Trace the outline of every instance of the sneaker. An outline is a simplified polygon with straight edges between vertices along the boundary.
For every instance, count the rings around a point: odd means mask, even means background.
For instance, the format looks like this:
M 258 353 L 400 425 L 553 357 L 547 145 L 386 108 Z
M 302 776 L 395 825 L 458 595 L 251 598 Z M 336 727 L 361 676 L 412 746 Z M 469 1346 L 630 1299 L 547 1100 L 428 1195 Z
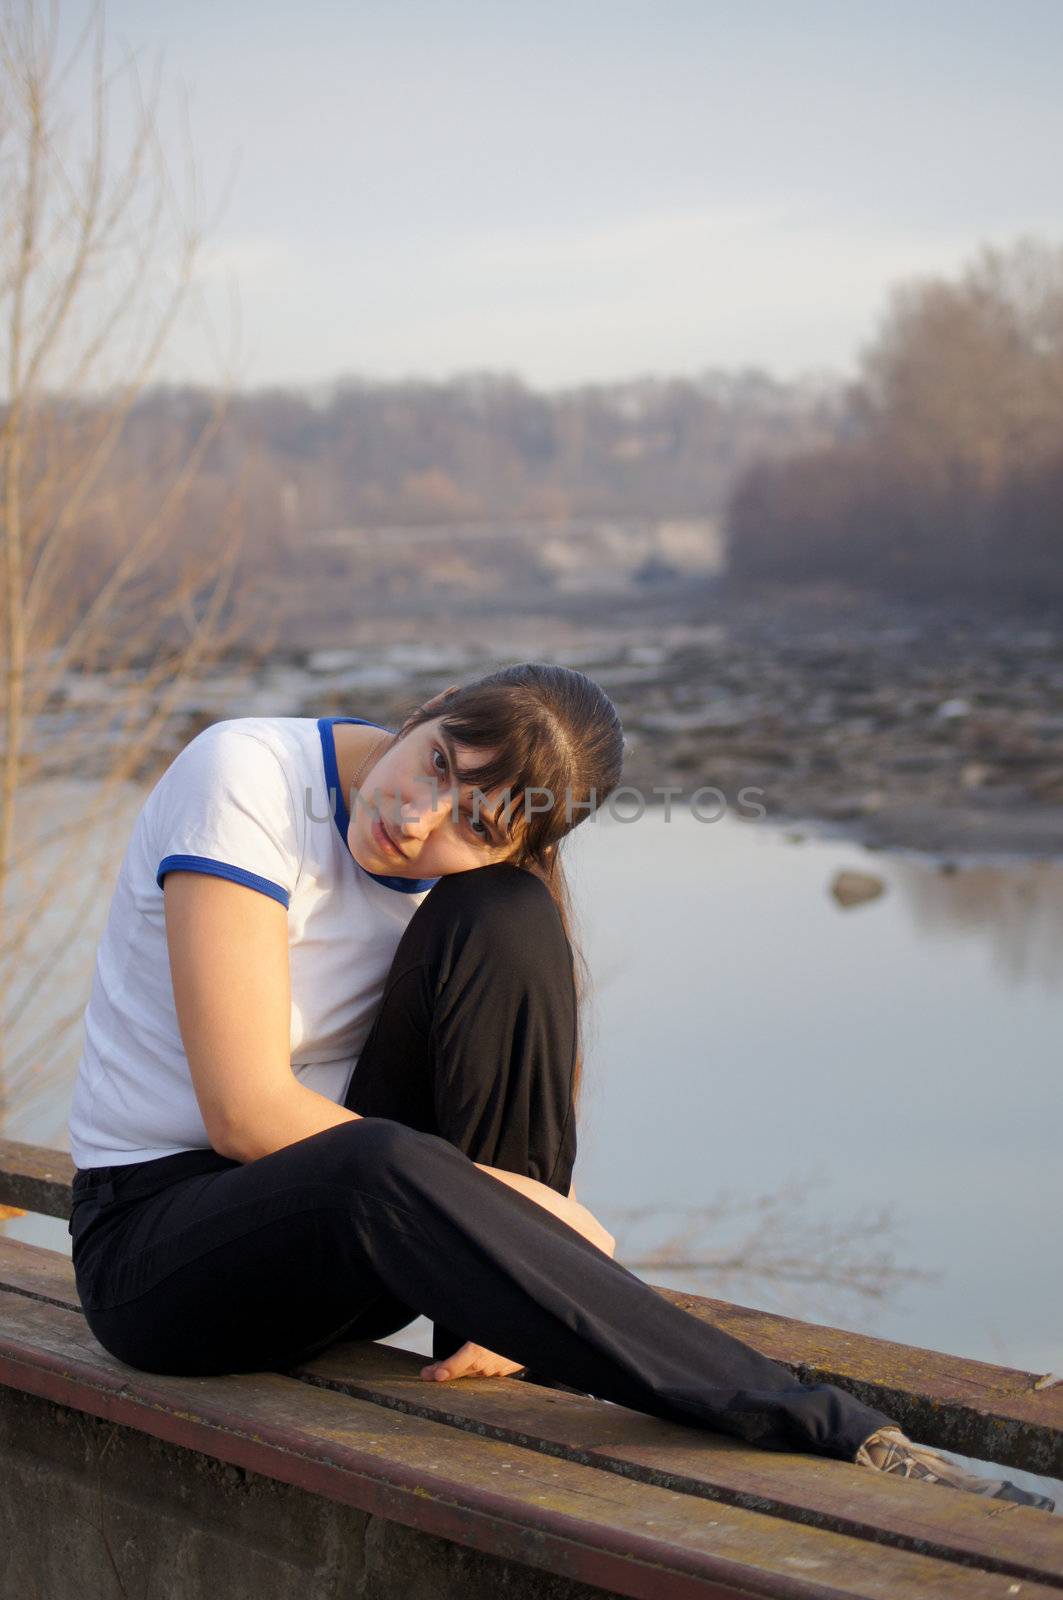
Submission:
M 1056 1502 L 1049 1497 L 1023 1490 L 1007 1480 L 977 1476 L 955 1465 L 928 1447 L 913 1443 L 895 1425 L 878 1429 L 861 1446 L 855 1458 L 857 1464 L 900 1477 L 936 1483 L 956 1489 L 1053 1512 Z

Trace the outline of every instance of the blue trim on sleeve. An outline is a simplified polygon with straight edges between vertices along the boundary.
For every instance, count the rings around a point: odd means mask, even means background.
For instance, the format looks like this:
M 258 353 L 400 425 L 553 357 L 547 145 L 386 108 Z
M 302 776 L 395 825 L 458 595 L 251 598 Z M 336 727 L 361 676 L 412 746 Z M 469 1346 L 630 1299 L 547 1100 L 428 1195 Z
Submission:
M 333 816 L 345 850 L 350 857 L 347 839 L 350 821 L 346 800 L 340 788 L 333 729 L 335 723 L 357 724 L 375 727 L 384 733 L 393 731 L 363 718 L 334 716 L 316 719 L 322 748 L 327 794 L 335 797 Z M 418 893 L 427 891 L 438 882 L 438 878 L 414 879 L 375 873 L 364 868 L 351 856 L 353 864 L 362 872 L 384 886 L 405 893 Z
M 172 855 L 164 858 L 160 863 L 156 876 L 157 883 L 162 889 L 165 873 L 174 870 L 190 871 L 224 878 L 256 890 L 274 899 L 288 909 L 290 897 L 286 889 L 273 881 L 234 865 L 199 856 L 187 855 Z

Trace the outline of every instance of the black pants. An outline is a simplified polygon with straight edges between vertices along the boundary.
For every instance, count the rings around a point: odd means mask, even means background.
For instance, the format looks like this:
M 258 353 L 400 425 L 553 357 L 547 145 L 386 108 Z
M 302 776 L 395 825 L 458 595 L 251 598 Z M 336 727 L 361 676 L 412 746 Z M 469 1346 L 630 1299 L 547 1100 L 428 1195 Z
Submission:
M 544 1209 L 472 1165 L 475 1161 L 530 1175 L 566 1194 L 577 1147 L 571 1105 L 575 1018 L 569 948 L 551 896 L 533 876 L 504 864 L 443 878 L 417 910 L 400 942 L 377 1017 L 348 1089 L 347 1104 L 364 1119 L 323 1131 L 246 1164 L 205 1149 L 75 1174 L 71 1228 L 77 1285 L 90 1329 L 112 1355 L 136 1368 L 181 1375 L 283 1369 L 341 1339 L 380 1338 L 425 1313 L 435 1324 L 434 1355 L 448 1356 L 467 1338 L 523 1364 L 529 1371 L 647 1413 L 720 1430 L 767 1448 L 808 1450 L 851 1460 L 866 1436 L 890 1420 L 831 1385 L 801 1385 L 786 1369 L 675 1306 Z

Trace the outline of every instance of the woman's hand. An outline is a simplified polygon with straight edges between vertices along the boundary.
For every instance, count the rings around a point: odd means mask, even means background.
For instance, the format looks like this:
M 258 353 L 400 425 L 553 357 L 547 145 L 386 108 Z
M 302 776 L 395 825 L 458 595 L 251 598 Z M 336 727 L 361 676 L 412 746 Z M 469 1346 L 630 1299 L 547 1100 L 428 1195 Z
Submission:
M 588 1209 L 580 1203 L 571 1199 L 565 1199 L 566 1210 L 560 1214 L 561 1218 L 611 1259 L 614 1255 L 616 1242 L 614 1238 Z
M 429 1381 L 440 1381 L 463 1377 L 505 1377 L 524 1370 L 520 1364 L 491 1352 L 472 1342 L 467 1342 L 451 1357 L 434 1362 L 421 1369 L 421 1377 Z
M 481 1163 L 473 1163 L 482 1171 L 522 1193 L 571 1227 L 612 1259 L 615 1249 L 615 1240 L 586 1207 L 574 1199 L 571 1187 L 569 1196 L 561 1195 L 536 1179 Z

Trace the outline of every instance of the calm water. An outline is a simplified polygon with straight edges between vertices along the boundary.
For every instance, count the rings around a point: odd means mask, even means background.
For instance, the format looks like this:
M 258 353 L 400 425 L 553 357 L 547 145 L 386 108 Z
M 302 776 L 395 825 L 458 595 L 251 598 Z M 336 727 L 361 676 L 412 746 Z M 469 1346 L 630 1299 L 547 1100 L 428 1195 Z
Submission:
M 900 1262 L 941 1276 L 892 1291 L 886 1302 L 862 1307 L 846 1296 L 820 1309 L 883 1336 L 1041 1371 L 1063 1366 L 1063 1281 L 1059 1272 L 1063 1194 L 1060 1063 L 1063 1046 L 1063 865 L 977 866 L 946 875 L 925 859 L 882 855 L 818 838 L 796 843 L 764 823 L 724 820 L 708 826 L 678 809 L 667 825 L 659 812 L 629 826 L 606 822 L 574 836 L 575 878 L 586 914 L 585 945 L 597 980 L 597 1020 L 578 1176 L 579 1196 L 604 1213 L 633 1200 L 703 1205 L 724 1189 L 747 1201 L 792 1179 L 818 1181 L 801 1214 L 839 1226 L 889 1207 L 897 1222 L 890 1239 Z M 843 911 L 828 891 L 839 867 L 875 872 L 887 890 L 875 901 Z M 784 1310 L 788 1295 L 765 1291 L 756 1302 Z
M 759 820 L 701 823 L 679 804 L 667 822 L 659 809 L 628 825 L 607 817 L 582 826 L 569 842 L 570 871 L 592 976 L 577 1192 L 619 1239 L 619 1259 L 639 1262 L 709 1205 L 714 1215 L 682 1252 L 688 1262 L 756 1247 L 757 1262 L 784 1257 L 787 1277 L 736 1271 L 724 1278 L 639 1264 L 644 1277 L 928 1347 L 1036 1371 L 1063 1370 L 1061 1087 L 1063 1036 L 1063 863 L 972 865 L 944 874 L 933 860 L 868 852 L 840 841 L 807 836 L 800 842 Z M 885 1257 L 903 1275 L 876 1301 L 839 1286 L 808 1285 L 799 1276 L 829 1252 L 835 1271 L 866 1270 Z M 828 891 L 841 867 L 874 872 L 886 891 L 872 902 L 843 911 Z M 66 1089 L 11 1135 L 63 1143 Z M 64 1225 L 30 1218 L 5 1225 L 10 1234 L 67 1248 Z M 427 1324 L 420 1321 L 393 1342 L 428 1351 Z M 633 1227 L 624 1208 L 664 1208 Z M 92 946 L 95 917 L 86 916 L 82 953 Z M 886 1232 L 865 1231 L 887 1211 Z

